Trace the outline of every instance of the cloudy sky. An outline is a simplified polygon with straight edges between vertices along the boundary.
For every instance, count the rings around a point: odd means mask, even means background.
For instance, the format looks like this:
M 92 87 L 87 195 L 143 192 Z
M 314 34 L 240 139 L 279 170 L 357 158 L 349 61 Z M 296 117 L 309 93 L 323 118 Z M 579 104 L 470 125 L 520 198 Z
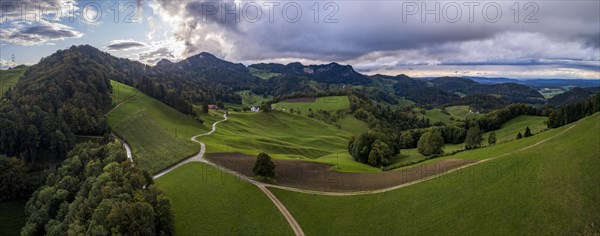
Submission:
M 435 76 L 450 75 L 525 78 L 575 78 L 600 79 L 600 0 L 571 1 L 487 1 L 481 2 L 433 1 L 368 1 L 356 0 L 334 1 L 253 1 L 147 0 L 127 1 L 23 0 L 11 2 L 3 0 L 0 36 L 0 67 L 12 66 L 12 54 L 17 64 L 31 64 L 56 51 L 77 44 L 89 44 L 114 55 L 152 64 L 164 58 L 174 61 L 205 51 L 227 60 L 249 64 L 260 62 L 276 62 L 285 63 L 298 61 L 309 64 L 335 62 L 353 65 L 356 70 L 368 74 L 380 73 L 393 75 L 402 73 L 412 76 Z

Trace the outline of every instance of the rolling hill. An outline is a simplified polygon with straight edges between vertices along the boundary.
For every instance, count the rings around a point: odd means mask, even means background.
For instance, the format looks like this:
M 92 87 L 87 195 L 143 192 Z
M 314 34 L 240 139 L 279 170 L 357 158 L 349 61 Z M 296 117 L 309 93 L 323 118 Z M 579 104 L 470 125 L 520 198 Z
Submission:
M 543 102 L 543 96 L 534 89 L 524 85 L 513 83 L 483 84 L 478 83 L 470 79 L 459 77 L 440 77 L 430 81 L 433 85 L 433 86 L 449 92 L 455 93 L 459 92 L 467 95 L 476 94 L 494 94 L 503 98 L 511 101 L 514 103 L 539 103 Z
M 563 93 L 558 94 L 547 100 L 547 103 L 550 105 L 557 106 L 561 106 L 575 103 L 586 99 L 593 95 L 593 89 L 588 90 L 583 88 L 577 87 L 575 87 L 568 91 Z
M 224 122 L 214 134 L 198 139 L 206 144 L 208 153 L 231 152 L 238 152 L 255 155 L 261 152 L 265 152 L 278 159 L 299 160 L 305 160 L 332 164 L 334 169 L 340 171 L 360 171 L 375 172 L 380 170 L 354 161 L 347 151 L 347 143 L 351 134 L 334 126 L 308 118 L 304 116 L 277 111 L 270 112 L 246 113 L 230 112 L 228 121 Z
M 576 123 L 573 127 L 569 125 L 528 138 L 508 143 L 458 154 L 452 158 L 475 158 L 479 160 L 492 157 L 499 158 L 424 182 L 388 192 L 370 195 L 348 196 L 322 196 L 291 192 L 279 189 L 271 189 L 294 215 L 307 234 L 344 234 L 353 235 L 362 234 L 381 235 L 397 232 L 408 234 L 437 234 L 452 235 L 457 233 L 470 235 L 493 234 L 589 234 L 598 230 L 600 203 L 600 192 L 590 188 L 600 181 L 600 174 L 597 170 L 600 136 L 600 115 L 597 113 Z M 341 212 L 352 212 L 352 214 L 338 214 Z
M 291 75 L 299 77 L 305 77 L 320 83 L 335 83 L 342 84 L 363 85 L 370 84 L 371 80 L 368 77 L 357 72 L 349 65 L 341 65 L 337 63 L 333 63 L 321 65 L 303 65 L 300 63 L 296 62 L 285 65 L 273 63 L 252 64 L 248 67 L 264 72 L 269 72 L 273 73 Z
M 113 81 L 113 102 L 117 105 L 107 116 L 114 133 L 128 142 L 132 149 L 135 162 L 142 168 L 147 170 L 151 173 L 156 173 L 198 152 L 198 145 L 190 141 L 191 136 L 208 131 L 211 124 L 218 119 L 218 115 L 207 115 L 201 116 L 208 125 L 204 125 L 191 116 L 185 115 L 132 87 Z

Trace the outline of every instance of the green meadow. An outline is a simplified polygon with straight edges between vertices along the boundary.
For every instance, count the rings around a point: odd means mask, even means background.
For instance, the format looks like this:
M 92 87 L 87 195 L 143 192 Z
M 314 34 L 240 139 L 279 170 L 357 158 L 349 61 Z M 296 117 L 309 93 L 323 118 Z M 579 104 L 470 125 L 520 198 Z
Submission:
M 502 126 L 499 130 L 493 131 L 496 132 L 497 144 L 509 142 L 515 140 L 518 132 L 524 133 L 525 127 L 530 127 L 531 131 L 534 135 L 543 134 L 543 131 L 547 130 L 545 122 L 548 117 L 522 115 L 510 120 L 504 124 Z M 417 151 L 416 147 L 411 149 L 401 149 L 401 158 L 396 162 L 385 168 L 388 169 L 394 169 L 398 167 L 405 166 L 408 164 L 413 164 L 429 159 Z M 464 149 L 464 143 L 460 144 L 446 144 L 443 151 L 447 154 L 456 151 Z M 490 132 L 482 134 L 483 139 L 482 146 L 487 146 L 487 139 Z M 451 156 L 447 156 L 447 158 L 454 158 L 464 154 L 460 153 Z M 432 161 L 435 161 L 446 158 L 442 157 L 423 162 L 428 163 Z M 464 153 L 472 153 L 472 151 Z
M 304 115 L 309 114 L 311 111 L 316 112 L 317 110 L 330 111 L 334 111 L 341 110 L 350 108 L 349 101 L 347 96 L 327 96 L 318 98 L 313 102 L 279 102 L 272 105 L 277 110 L 281 111 L 284 110 L 289 112 L 293 109 L 294 112 L 300 111 Z
M 206 144 L 208 153 L 229 152 L 238 152 L 255 155 L 261 152 L 267 152 L 275 158 L 283 159 L 304 160 L 333 164 L 335 170 L 342 171 L 379 171 L 379 169 L 355 162 L 347 151 L 347 143 L 351 134 L 328 124 L 299 115 L 276 111 L 269 112 L 247 113 L 229 112 L 229 120 L 219 125 L 216 132 L 211 135 L 198 139 Z
M 17 67 L 19 68 L 15 68 L 6 70 L 0 70 L 0 96 L 3 96 L 4 94 L 9 88 L 14 87 L 27 68 L 28 67 Z
M 164 190 L 172 202 L 172 208 L 176 218 L 175 222 L 176 234 L 181 235 L 292 235 L 293 231 L 277 208 L 263 192 L 255 186 L 203 163 L 187 163 L 164 176 L 156 180 L 156 184 Z
M 467 118 L 472 119 L 482 115 L 478 113 L 474 113 L 470 112 L 469 106 L 450 106 L 445 108 L 446 112 L 439 108 L 432 109 L 428 110 L 424 110 L 421 108 L 414 108 L 418 115 L 422 117 L 428 118 L 432 124 L 438 122 L 442 122 L 447 124 L 451 124 L 456 121 L 463 120 Z M 422 112 L 421 114 L 422 110 L 424 114 Z
M 264 102 L 268 101 L 272 98 L 270 97 L 266 98 L 262 96 L 254 94 L 249 90 L 245 90 L 241 91 L 235 92 L 242 97 L 242 101 L 243 105 L 250 106 L 259 106 Z
M 499 158 L 467 168 L 424 182 L 381 194 L 337 197 L 305 194 L 276 189 L 272 190 L 296 218 L 306 234 L 383 235 L 396 234 L 419 235 L 512 235 L 516 234 L 555 235 L 593 234 L 599 230 L 600 192 L 594 188 L 600 180 L 599 166 L 600 140 L 600 113 L 580 120 L 571 130 L 569 125 L 516 141 L 457 154 L 451 158 L 483 159 L 493 157 Z M 522 150 L 522 149 L 551 137 L 541 144 Z
M 341 127 L 339 128 L 353 135 L 358 135 L 364 132 L 367 132 L 369 129 L 368 125 L 361 121 L 357 119 L 352 115 L 348 114 L 335 122 Z
M 496 133 L 497 143 L 505 142 L 510 141 L 515 139 L 518 133 L 524 134 L 526 127 L 529 127 L 531 131 L 534 135 L 543 131 L 547 129 L 547 126 L 544 122 L 549 118 L 540 116 L 532 116 L 522 115 L 510 120 L 502 125 L 501 129 L 494 131 Z M 484 141 L 487 145 L 487 139 L 490 132 L 488 132 L 483 135 Z
M 271 71 L 265 71 L 250 67 L 249 70 L 249 72 L 253 75 L 265 80 L 280 75 L 279 73 L 269 72 Z
M 209 131 L 213 122 L 222 118 L 220 114 L 203 115 L 204 125 L 193 117 L 181 113 L 157 100 L 146 95 L 134 88 L 111 80 L 113 88 L 113 101 L 117 107 L 108 114 L 109 123 L 115 133 L 128 142 L 131 147 L 135 162 L 141 167 L 153 173 L 158 172 L 186 158 L 195 154 L 199 151 L 199 146 L 190 140 L 192 136 Z

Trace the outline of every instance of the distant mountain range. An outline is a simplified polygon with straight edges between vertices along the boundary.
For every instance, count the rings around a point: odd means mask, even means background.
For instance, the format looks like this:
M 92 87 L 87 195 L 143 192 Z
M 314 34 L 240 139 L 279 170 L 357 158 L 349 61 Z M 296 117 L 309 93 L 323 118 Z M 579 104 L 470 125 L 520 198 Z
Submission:
M 594 79 L 549 79 L 545 78 L 525 79 L 515 79 L 500 77 L 481 77 L 465 76 L 464 78 L 470 79 L 479 83 L 486 84 L 511 83 L 521 84 L 536 88 L 536 89 L 549 88 L 558 88 L 566 86 L 579 87 L 591 87 L 600 86 L 600 80 Z M 418 79 L 431 80 L 438 77 L 421 77 Z
M 280 74 L 284 74 L 296 76 L 305 77 L 318 82 L 325 83 L 333 83 L 357 85 L 362 85 L 371 84 L 371 79 L 367 76 L 359 73 L 354 70 L 352 66 L 348 65 L 341 65 L 337 63 L 333 63 L 321 65 L 304 65 L 298 62 L 294 62 L 286 65 L 273 63 L 265 63 L 250 65 L 249 68 L 253 68 L 262 71 L 266 71 Z
M 340 91 L 351 88 L 379 102 L 385 102 L 395 106 L 401 96 L 418 104 L 430 107 L 454 104 L 486 104 L 486 107 L 497 107 L 510 103 L 520 103 L 541 104 L 545 103 L 544 97 L 536 90 L 539 88 L 557 86 L 587 87 L 600 86 L 600 80 L 575 80 L 559 79 L 521 80 L 505 78 L 461 77 L 413 78 L 402 74 L 396 76 L 380 75 L 368 76 L 355 71 L 351 65 L 342 65 L 335 63 L 316 65 L 304 65 L 298 62 L 286 64 L 262 63 L 247 66 L 227 61 L 205 52 L 190 57 L 178 62 L 172 62 L 166 59 L 160 60 L 154 67 L 126 59 L 118 58 L 87 45 L 82 45 L 59 51 L 47 58 L 59 58 L 51 62 L 60 61 L 62 55 L 72 56 L 74 61 L 91 61 L 100 65 L 92 73 L 136 87 L 148 94 L 186 113 L 192 112 L 191 104 L 212 103 L 219 101 L 238 104 L 243 103 L 239 91 L 248 91 L 266 97 L 277 97 L 324 94 Z M 569 96 L 568 102 L 585 97 L 583 91 L 573 91 L 578 94 Z M 42 68 L 54 71 L 61 70 L 60 66 Z M 560 96 L 555 104 L 562 104 Z M 79 69 L 85 71 L 87 67 Z

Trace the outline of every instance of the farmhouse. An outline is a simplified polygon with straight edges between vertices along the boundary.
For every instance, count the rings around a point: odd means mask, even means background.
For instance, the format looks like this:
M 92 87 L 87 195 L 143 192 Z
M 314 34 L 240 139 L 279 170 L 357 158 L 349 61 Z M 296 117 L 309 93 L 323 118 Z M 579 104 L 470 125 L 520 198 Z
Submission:
M 260 111 L 260 107 L 256 107 L 254 106 L 250 108 L 251 113 L 252 112 L 256 112 Z
M 208 107 L 210 110 L 214 110 L 218 109 L 218 106 L 214 104 L 209 104 Z

